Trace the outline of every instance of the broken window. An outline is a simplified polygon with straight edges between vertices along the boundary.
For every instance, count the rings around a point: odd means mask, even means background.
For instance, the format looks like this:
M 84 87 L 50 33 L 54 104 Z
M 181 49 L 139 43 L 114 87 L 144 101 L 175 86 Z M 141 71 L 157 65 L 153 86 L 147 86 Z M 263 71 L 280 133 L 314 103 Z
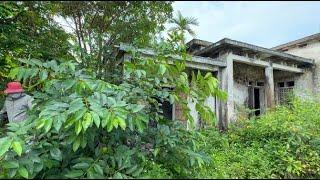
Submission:
M 290 96 L 291 96 L 293 92 L 294 84 L 295 84 L 294 81 L 288 81 L 286 82 L 279 82 L 278 85 L 278 102 L 280 105 L 284 105 L 288 104 Z

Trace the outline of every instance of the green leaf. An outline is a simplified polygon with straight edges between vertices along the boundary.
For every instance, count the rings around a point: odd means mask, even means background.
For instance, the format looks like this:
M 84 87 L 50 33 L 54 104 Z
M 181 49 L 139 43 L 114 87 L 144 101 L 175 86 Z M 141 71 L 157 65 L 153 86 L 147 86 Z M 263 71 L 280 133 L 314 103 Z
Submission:
M 48 120 L 47 118 L 44 125 L 45 131 L 45 133 L 49 132 L 50 128 L 51 130 L 53 120 L 50 118 Z
M 92 117 L 95 124 L 99 129 L 100 123 L 100 118 L 98 114 L 96 112 L 92 111 L 91 110 Z
M 82 98 L 78 98 L 76 99 L 70 103 L 70 108 L 69 106 L 68 112 L 71 113 L 75 112 L 83 108 L 84 106 L 83 101 L 82 103 Z
M 90 112 L 88 112 L 84 115 L 82 123 L 83 131 L 86 131 L 88 127 L 92 125 L 93 121 L 92 116 Z
M 61 118 L 61 115 L 58 115 L 56 120 L 54 124 L 53 125 L 55 130 L 58 131 L 59 131 L 61 127 L 63 122 Z
M 166 66 L 164 64 L 160 64 L 159 68 L 159 72 L 162 76 L 166 71 Z
M 84 162 L 80 162 L 82 163 L 78 163 L 73 166 L 74 169 L 85 169 L 89 167 L 89 164 Z
M 117 118 L 118 120 L 119 125 L 124 131 L 126 127 L 126 125 L 125 120 L 119 117 Z
M 83 171 L 81 170 L 73 170 L 71 171 L 65 175 L 65 177 L 70 178 L 77 178 L 83 175 Z
M 20 143 L 21 142 L 16 141 L 12 143 L 12 144 L 13 149 L 20 157 L 22 153 L 22 147 Z
M 11 69 L 9 74 L 8 77 L 12 79 L 16 79 L 15 78 L 17 75 L 19 71 L 19 68 L 17 67 L 12 69 Z
M 4 168 L 7 169 L 14 169 L 19 167 L 19 163 L 16 161 L 7 161 L 9 162 L 4 162 L 3 165 Z
M 133 110 L 133 113 L 135 113 L 140 111 L 146 106 L 144 105 L 137 105 L 133 108 L 132 112 Z
M 135 171 L 132 175 L 134 177 L 139 176 L 143 170 L 143 168 L 141 166 L 139 169 Z
M 59 149 L 55 147 L 55 148 L 50 149 L 50 154 L 52 158 L 58 161 L 62 161 L 62 154 L 60 150 L 61 149 Z
M 28 178 L 29 173 L 28 172 L 26 168 L 24 167 L 20 167 L 18 170 L 18 172 L 22 177 L 27 178 Z
M 103 170 L 99 164 L 94 164 L 94 170 L 99 174 L 103 176 Z
M 3 137 L 5 138 L 1 138 L 0 141 L 0 157 L 2 156 L 7 152 L 11 145 L 12 141 L 13 140 L 7 137 Z
M 48 72 L 46 70 L 42 70 L 44 71 L 41 71 L 39 75 L 40 75 L 40 79 L 41 81 L 46 80 L 48 76 Z
M 102 128 L 103 128 L 107 125 L 110 120 L 111 114 L 107 109 L 104 114 L 105 117 L 103 118 L 101 124 Z
M 36 124 L 36 129 L 40 129 L 41 128 L 45 125 L 46 119 L 41 119 L 37 121 Z
M 77 149 L 79 148 L 81 142 L 80 137 L 77 137 L 77 138 L 73 144 L 73 150 L 74 152 L 78 150 Z
M 11 178 L 12 178 L 16 175 L 17 171 L 17 169 L 10 169 L 8 173 L 8 177 Z
M 135 165 L 134 166 L 127 170 L 126 173 L 126 174 L 130 174 L 134 172 L 137 168 L 139 166 Z
M 112 97 L 107 97 L 107 103 L 110 107 L 111 106 L 116 104 L 116 100 Z
M 75 127 L 75 131 L 77 135 L 81 132 L 82 128 L 81 121 L 77 121 Z

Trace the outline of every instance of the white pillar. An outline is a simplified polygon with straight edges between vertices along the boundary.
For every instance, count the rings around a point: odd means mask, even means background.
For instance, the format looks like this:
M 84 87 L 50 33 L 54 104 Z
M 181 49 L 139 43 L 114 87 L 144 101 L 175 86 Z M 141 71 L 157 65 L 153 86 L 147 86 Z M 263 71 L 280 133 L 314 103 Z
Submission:
M 266 94 L 267 104 L 266 102 L 267 108 L 273 108 L 275 104 L 274 81 L 273 72 L 273 68 L 271 63 L 269 66 L 265 68 L 265 72 L 266 90 Z
M 218 121 L 219 119 L 218 125 L 221 130 L 226 130 L 228 126 L 229 123 L 235 121 L 234 108 L 233 87 L 234 83 L 233 72 L 233 60 L 230 55 L 230 53 L 227 53 L 223 58 L 227 65 L 225 68 L 219 68 L 218 76 L 220 83 L 220 88 L 227 93 L 228 96 L 226 101 L 220 100 L 219 101 L 219 116 Z

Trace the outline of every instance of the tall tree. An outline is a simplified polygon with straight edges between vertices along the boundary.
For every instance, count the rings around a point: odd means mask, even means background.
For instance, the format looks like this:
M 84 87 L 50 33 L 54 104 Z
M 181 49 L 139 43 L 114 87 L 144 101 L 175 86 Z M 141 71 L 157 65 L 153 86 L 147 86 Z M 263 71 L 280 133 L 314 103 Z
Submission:
M 91 68 L 95 70 L 100 78 L 108 80 L 117 68 L 117 63 L 113 49 L 116 44 L 117 46 L 120 42 L 127 43 L 132 43 L 138 45 L 147 45 L 156 33 L 164 29 L 164 24 L 172 15 L 172 9 L 171 2 L 134 1 L 110 2 L 112 1 L 78 1 L 80 2 L 70 1 L 64 2 L 55 2 L 56 7 L 56 14 L 61 16 L 72 28 L 76 37 L 76 41 L 80 50 L 79 59 L 84 67 Z
M 70 46 L 68 42 L 69 36 L 58 24 L 53 21 L 52 10 L 52 5 L 42 2 L 33 1 L 29 2 L 12 2 L 6 1 L 0 3 L 0 89 L 2 90 L 6 82 L 9 81 L 8 76 L 9 71 L 11 68 L 20 65 L 16 58 L 26 58 L 30 57 L 44 60 L 48 60 L 56 58 L 62 58 L 69 59 L 72 57 L 69 52 Z
M 191 25 L 198 26 L 199 24 L 196 18 L 192 17 L 184 17 L 179 10 L 176 16 L 169 21 L 174 25 L 173 27 L 168 30 L 171 31 L 176 31 L 180 33 L 181 35 L 184 35 L 186 33 L 190 34 L 191 36 L 195 36 L 195 32 L 192 30 Z M 183 36 L 183 40 L 182 38 L 183 43 L 185 43 L 185 37 Z

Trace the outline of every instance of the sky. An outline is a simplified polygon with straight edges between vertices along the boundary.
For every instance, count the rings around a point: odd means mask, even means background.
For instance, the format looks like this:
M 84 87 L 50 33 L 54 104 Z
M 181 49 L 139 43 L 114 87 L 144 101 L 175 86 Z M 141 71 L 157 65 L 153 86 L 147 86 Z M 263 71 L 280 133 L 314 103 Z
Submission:
M 196 38 L 212 42 L 215 42 L 224 38 L 228 38 L 264 47 L 269 48 L 317 33 L 320 33 L 320 2 L 287 1 L 277 2 L 245 1 L 239 2 L 207 1 L 177 1 L 173 3 L 174 15 L 179 10 L 183 16 L 193 17 L 198 18 L 199 26 L 193 26 L 193 29 L 196 33 Z M 187 40 L 191 40 L 192 36 L 187 36 Z

